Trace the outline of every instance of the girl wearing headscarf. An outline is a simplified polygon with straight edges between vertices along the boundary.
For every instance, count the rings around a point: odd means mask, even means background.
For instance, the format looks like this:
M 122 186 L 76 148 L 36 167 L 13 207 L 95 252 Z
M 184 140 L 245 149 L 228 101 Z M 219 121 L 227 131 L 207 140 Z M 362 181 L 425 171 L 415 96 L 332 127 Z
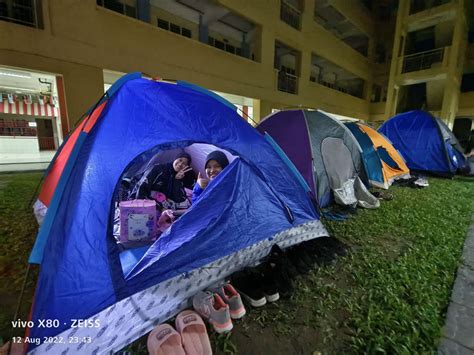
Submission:
M 221 151 L 213 151 L 207 155 L 206 159 L 205 168 L 207 178 L 203 178 L 199 172 L 197 183 L 195 185 L 193 190 L 192 201 L 193 205 L 197 201 L 204 190 L 207 186 L 209 182 L 213 180 L 229 163 L 229 162 L 225 154 Z

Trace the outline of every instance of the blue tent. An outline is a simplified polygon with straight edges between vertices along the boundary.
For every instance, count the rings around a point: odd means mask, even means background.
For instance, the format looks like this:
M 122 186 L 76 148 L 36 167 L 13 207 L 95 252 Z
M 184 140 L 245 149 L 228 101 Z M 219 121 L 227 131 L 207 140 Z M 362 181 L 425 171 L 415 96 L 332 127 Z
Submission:
M 283 247 L 328 234 L 321 223 L 304 187 L 271 144 L 236 113 L 233 106 L 204 89 L 184 83 L 171 83 L 148 80 L 135 73 L 124 77 L 111 88 L 105 98 L 89 112 L 82 124 L 65 144 L 48 171 L 49 177 L 58 174 L 59 178 L 46 180 L 57 182 L 29 262 L 42 263 L 32 313 L 32 320 L 36 325 L 30 329 L 30 337 L 58 336 L 63 342 L 43 343 L 35 348 L 35 353 L 61 353 L 67 349 L 72 353 L 103 353 L 118 350 L 186 307 L 193 294 L 243 267 L 261 260 L 276 242 Z M 198 143 L 211 144 L 230 153 L 237 158 L 207 187 L 201 198 L 150 247 L 121 252 L 112 234 L 115 201 L 121 177 L 134 166 L 164 151 L 189 148 Z M 40 326 L 40 320 L 52 320 L 49 327 Z M 30 344 L 30 350 L 37 345 Z
M 384 183 L 383 170 L 382 163 L 378 154 L 371 140 L 367 134 L 360 129 L 357 123 L 352 122 L 348 122 L 344 124 L 352 133 L 357 140 L 362 149 L 362 157 L 369 182 L 373 185 L 379 187 L 384 187 Z
M 383 133 L 392 143 L 405 159 L 410 170 L 422 171 L 437 174 L 451 176 L 455 174 L 457 169 L 465 166 L 465 159 L 462 153 L 462 149 L 457 140 L 449 128 L 439 119 L 426 112 L 418 110 L 414 110 L 396 115 L 387 121 L 379 128 L 379 132 Z

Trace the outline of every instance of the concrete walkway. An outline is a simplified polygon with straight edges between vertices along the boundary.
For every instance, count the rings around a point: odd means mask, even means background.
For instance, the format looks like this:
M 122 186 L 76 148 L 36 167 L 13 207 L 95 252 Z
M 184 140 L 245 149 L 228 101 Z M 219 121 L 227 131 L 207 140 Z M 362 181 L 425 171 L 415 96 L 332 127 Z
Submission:
M 474 355 L 474 215 L 473 217 L 464 246 L 461 263 L 458 269 L 457 274 L 452 293 L 442 337 L 438 349 L 439 353 L 444 354 L 458 354 L 462 355 L 467 354 Z
M 56 151 L 37 151 L 39 152 L 27 153 L 0 153 L 0 172 L 28 171 L 29 170 L 43 170 L 47 168 L 50 162 L 55 155 Z

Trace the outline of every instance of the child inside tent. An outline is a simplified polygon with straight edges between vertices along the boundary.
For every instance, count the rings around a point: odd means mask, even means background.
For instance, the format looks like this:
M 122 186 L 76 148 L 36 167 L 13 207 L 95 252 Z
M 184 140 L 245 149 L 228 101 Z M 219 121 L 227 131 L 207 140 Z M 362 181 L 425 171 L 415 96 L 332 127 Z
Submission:
M 195 179 L 194 172 L 190 166 L 192 159 L 190 155 L 185 152 L 180 152 L 171 163 L 160 164 L 156 165 L 144 173 L 138 184 L 134 187 L 131 196 L 141 199 L 153 199 L 162 204 L 164 208 L 176 209 L 189 207 L 187 196 L 185 189 L 192 189 Z
M 207 178 L 203 178 L 200 173 L 199 173 L 197 182 L 194 187 L 192 197 L 192 203 L 194 204 L 200 197 L 202 193 L 209 183 L 217 177 L 218 175 L 229 163 L 227 156 L 221 151 L 216 150 L 208 154 L 206 158 L 205 169 Z
M 139 178 L 130 179 L 132 189 L 128 186 L 121 186 L 123 192 L 119 194 L 119 203 L 116 209 L 114 224 L 114 234 L 118 242 L 125 247 L 135 247 L 152 242 L 158 238 L 162 232 L 172 224 L 178 216 L 185 212 L 191 205 L 188 195 L 194 183 L 195 175 L 190 165 L 192 160 L 191 156 L 185 152 L 179 152 L 172 162 L 156 164 L 141 174 Z

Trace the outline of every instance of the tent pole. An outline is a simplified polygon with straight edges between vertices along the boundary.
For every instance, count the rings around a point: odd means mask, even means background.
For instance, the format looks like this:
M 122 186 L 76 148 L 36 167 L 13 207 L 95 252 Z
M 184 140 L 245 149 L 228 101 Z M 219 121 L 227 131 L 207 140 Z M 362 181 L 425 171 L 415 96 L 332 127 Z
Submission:
M 31 264 L 28 263 L 26 270 L 20 295 L 16 309 L 13 319 L 14 320 L 16 320 L 20 311 L 21 306 L 25 289 L 29 274 Z M 11 335 L 8 348 L 7 353 L 9 355 L 11 354 L 13 334 L 13 327 L 10 329 L 12 329 L 10 333 Z
M 27 262 L 27 266 L 20 295 L 15 313 L 13 317 L 13 321 L 17 319 L 19 314 L 25 289 L 29 274 L 31 264 Z M 28 205 L 30 209 L 31 207 L 32 209 L 33 202 L 37 196 L 39 188 L 44 179 L 45 175 L 43 175 L 36 187 L 34 193 L 33 191 L 32 197 Z M 11 335 L 7 352 L 8 355 L 12 354 L 11 353 L 13 335 L 12 337 L 13 329 L 12 327 Z

